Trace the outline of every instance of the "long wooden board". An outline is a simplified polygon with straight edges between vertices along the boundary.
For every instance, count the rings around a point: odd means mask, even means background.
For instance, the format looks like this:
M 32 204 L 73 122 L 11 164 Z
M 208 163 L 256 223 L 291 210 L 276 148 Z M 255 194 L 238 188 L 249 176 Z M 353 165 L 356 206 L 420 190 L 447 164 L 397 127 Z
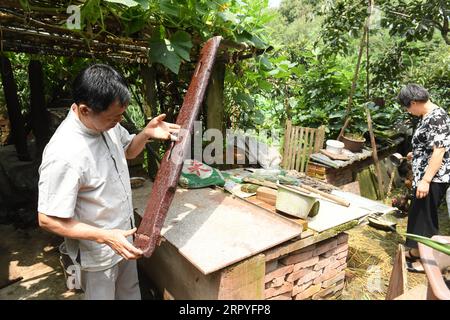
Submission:
M 204 274 L 209 274 L 259 253 L 300 235 L 303 230 L 302 226 L 273 214 L 244 201 L 227 194 L 220 190 L 205 188 L 192 190 L 178 189 L 176 192 L 161 232 L 162 236 L 179 250 L 180 254 Z M 142 216 L 142 206 L 139 202 L 145 199 L 144 195 L 133 195 L 134 204 L 138 212 Z M 133 193 L 145 193 L 150 183 L 146 181 L 145 188 L 135 189 Z
M 176 190 L 181 171 L 187 152 L 190 147 L 190 136 L 193 132 L 194 122 L 197 119 L 209 80 L 219 46 L 222 38 L 219 36 L 209 39 L 202 49 L 200 58 L 198 62 L 186 94 L 176 122 L 181 128 L 179 139 L 176 143 L 172 143 L 172 147 L 167 150 L 162 161 L 155 180 L 155 183 L 148 201 L 142 221 L 137 231 L 134 245 L 143 250 L 144 256 L 148 257 L 152 254 L 160 239 L 162 227 Z

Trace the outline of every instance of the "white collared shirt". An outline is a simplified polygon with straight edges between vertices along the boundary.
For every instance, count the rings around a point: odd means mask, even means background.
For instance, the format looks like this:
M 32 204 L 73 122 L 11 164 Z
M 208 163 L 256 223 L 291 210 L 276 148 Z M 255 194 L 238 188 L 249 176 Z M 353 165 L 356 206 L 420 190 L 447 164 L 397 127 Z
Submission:
M 70 110 L 68 115 L 58 128 L 46 147 L 44 151 L 40 169 L 38 211 L 46 215 L 64 218 L 72 218 L 83 223 L 103 229 L 116 229 L 129 230 L 134 226 L 134 222 L 130 181 L 125 152 L 135 135 L 130 135 L 119 123 L 113 128 L 101 134 L 97 133 L 83 125 L 74 112 Z M 100 271 L 111 267 L 120 261 L 122 257 L 118 255 L 107 245 L 88 240 L 78 240 L 65 238 L 68 253 L 74 262 L 79 252 L 81 268 L 87 271 Z M 128 240 L 132 242 L 131 235 Z

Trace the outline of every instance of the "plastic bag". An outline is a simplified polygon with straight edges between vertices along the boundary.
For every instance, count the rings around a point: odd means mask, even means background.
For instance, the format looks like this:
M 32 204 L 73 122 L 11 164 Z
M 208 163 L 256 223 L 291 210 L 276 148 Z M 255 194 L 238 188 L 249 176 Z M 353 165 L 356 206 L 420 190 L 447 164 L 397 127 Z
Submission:
M 180 186 L 187 188 L 201 188 L 210 186 L 215 185 L 220 186 L 224 186 L 225 183 L 224 178 L 220 171 L 209 166 L 201 162 L 191 159 L 189 159 L 184 161 L 183 167 L 179 181 Z

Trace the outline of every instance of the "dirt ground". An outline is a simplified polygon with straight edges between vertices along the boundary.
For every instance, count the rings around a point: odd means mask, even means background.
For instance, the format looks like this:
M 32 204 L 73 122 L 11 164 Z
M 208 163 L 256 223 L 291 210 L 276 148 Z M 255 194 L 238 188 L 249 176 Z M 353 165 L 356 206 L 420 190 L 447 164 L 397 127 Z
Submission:
M 378 230 L 368 225 L 362 224 L 348 231 L 349 235 L 349 246 L 348 267 L 346 271 L 346 281 L 342 297 L 342 299 L 349 300 L 380 300 L 385 299 L 392 270 L 393 262 L 397 249 L 399 243 L 404 243 L 404 237 L 396 233 Z M 444 204 L 440 207 L 439 216 L 440 234 L 445 235 L 450 235 L 450 221 L 446 205 Z M 408 290 L 421 285 L 427 285 L 427 280 L 425 274 L 408 272 L 407 278 Z M 407 216 L 397 217 L 397 231 L 405 234 L 407 225 Z
M 0 233 L 2 237 L 0 244 L 0 286 L 4 285 L 7 280 L 23 276 L 23 279 L 0 290 L 0 300 L 39 299 L 50 300 L 67 299 L 74 300 L 83 299 L 83 294 L 67 290 L 63 271 L 59 261 L 59 253 L 58 246 L 63 239 L 38 228 L 32 228 L 27 230 L 16 229 L 11 225 L 0 225 Z M 349 253 L 345 287 L 342 296 L 343 300 L 377 300 L 384 299 L 389 282 L 390 275 L 392 268 L 392 260 L 395 255 L 398 243 L 403 243 L 404 239 L 396 233 L 377 230 L 367 225 L 361 225 L 349 231 Z M 441 234 L 450 234 L 450 223 L 446 206 L 442 205 L 440 212 L 440 226 Z M 153 299 L 157 298 L 152 286 L 144 276 L 140 275 L 143 299 Z M 426 284 L 426 278 L 424 274 L 408 273 L 408 287 L 412 288 L 420 284 Z M 407 217 L 398 218 L 397 230 L 405 233 Z
M 0 285 L 4 284 L 7 279 L 11 280 L 23 276 L 22 280 L 6 287 L 0 290 L 0 299 L 17 300 L 42 299 L 46 300 L 65 299 L 81 299 L 83 295 L 67 290 L 65 284 L 65 280 L 62 268 L 59 261 L 59 255 L 58 246 L 61 242 L 61 238 L 46 232 L 38 228 L 33 228 L 26 230 L 20 229 L 16 229 L 11 225 L 0 225 L 0 234 L 2 234 L 2 240 L 0 243 Z

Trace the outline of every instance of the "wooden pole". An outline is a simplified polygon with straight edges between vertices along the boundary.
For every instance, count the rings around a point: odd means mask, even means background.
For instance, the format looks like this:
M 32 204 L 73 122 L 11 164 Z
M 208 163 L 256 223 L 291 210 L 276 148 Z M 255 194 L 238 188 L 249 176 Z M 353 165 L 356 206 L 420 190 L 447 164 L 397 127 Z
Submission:
M 376 170 L 378 186 L 380 199 L 384 199 L 384 193 L 381 169 L 378 157 L 376 143 L 374 133 L 373 133 L 371 117 L 369 107 L 365 106 L 367 117 L 368 128 L 370 136 L 371 143 L 372 149 L 372 155 L 373 157 Z
M 366 36 L 368 33 L 369 24 L 370 20 L 370 15 L 366 19 L 359 47 L 359 51 L 358 56 L 357 63 L 353 80 L 352 85 L 349 96 L 344 123 L 336 140 L 340 140 L 344 133 L 350 121 L 350 112 L 352 104 L 353 96 L 355 91 L 358 78 L 361 60 L 365 43 L 366 43 Z M 370 9 L 370 2 L 369 7 Z
M 44 148 L 50 138 L 51 134 L 49 129 L 50 125 L 50 120 L 45 101 L 44 90 L 44 78 L 42 65 L 40 61 L 36 60 L 31 60 L 28 67 L 30 90 L 30 105 L 31 125 L 36 141 L 36 150 L 35 159 L 41 159 Z
M 4 56 L 0 56 L 0 70 L 8 114 L 11 125 L 11 133 L 19 160 L 24 161 L 30 161 L 31 159 L 28 150 L 25 126 L 25 121 L 21 112 L 20 104 L 17 92 L 17 85 L 14 79 L 12 67 L 9 59 Z

